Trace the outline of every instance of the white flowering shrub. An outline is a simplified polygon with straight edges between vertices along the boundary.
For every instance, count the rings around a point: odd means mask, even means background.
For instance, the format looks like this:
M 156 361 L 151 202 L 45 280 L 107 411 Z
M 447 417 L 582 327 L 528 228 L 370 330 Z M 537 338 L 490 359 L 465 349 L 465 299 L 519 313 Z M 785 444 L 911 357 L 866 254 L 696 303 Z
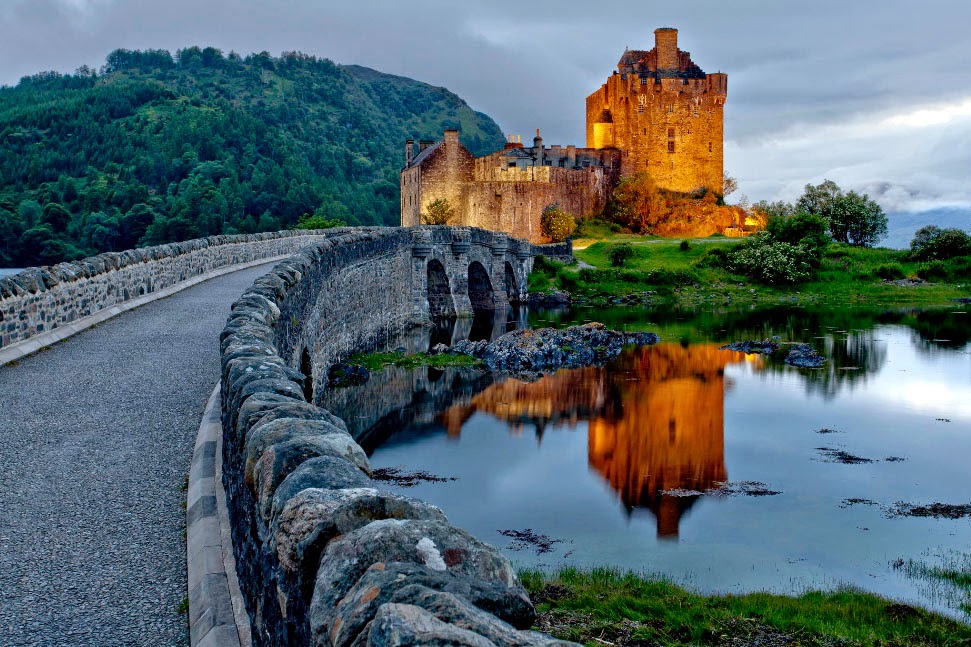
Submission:
M 813 271 L 810 262 L 813 253 L 802 245 L 776 241 L 769 234 L 761 233 L 739 245 L 727 255 L 726 266 L 729 270 L 746 275 L 760 282 L 772 285 L 791 284 L 799 283 L 811 279 Z

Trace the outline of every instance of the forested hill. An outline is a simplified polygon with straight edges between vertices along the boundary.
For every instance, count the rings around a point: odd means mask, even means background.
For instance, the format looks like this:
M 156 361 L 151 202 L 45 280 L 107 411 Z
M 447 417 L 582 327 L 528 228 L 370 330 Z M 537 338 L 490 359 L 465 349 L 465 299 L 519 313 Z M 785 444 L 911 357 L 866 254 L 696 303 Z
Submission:
M 399 177 L 406 139 L 440 139 L 444 128 L 460 128 L 462 141 L 473 153 L 483 154 L 500 148 L 505 140 L 496 123 L 447 90 L 362 67 L 336 65 L 330 61 L 290 52 L 277 59 L 265 53 L 245 57 L 192 47 L 176 52 L 115 50 L 99 73 L 83 67 L 73 75 L 44 73 L 22 79 L 17 86 L 0 88 L 0 267 L 46 264 L 95 253 L 224 233 L 248 233 L 289 227 L 304 215 L 313 214 L 354 224 L 397 224 L 399 220 Z

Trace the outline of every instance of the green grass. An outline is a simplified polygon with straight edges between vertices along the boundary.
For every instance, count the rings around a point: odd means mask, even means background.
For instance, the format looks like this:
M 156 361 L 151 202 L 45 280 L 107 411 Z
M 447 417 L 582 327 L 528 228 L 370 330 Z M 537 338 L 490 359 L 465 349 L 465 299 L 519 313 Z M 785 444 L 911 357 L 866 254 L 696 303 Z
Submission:
M 900 567 L 909 578 L 925 581 L 927 594 L 933 599 L 943 600 L 949 604 L 960 608 L 971 618 L 971 554 L 951 550 L 936 556 L 938 564 L 930 565 L 924 560 L 900 560 Z
M 548 264 L 540 264 L 529 277 L 529 289 L 534 292 L 561 289 L 595 300 L 653 291 L 655 299 L 670 299 L 685 303 L 757 301 L 768 302 L 791 300 L 886 304 L 932 304 L 971 294 L 971 257 L 955 259 L 945 264 L 922 263 L 908 260 L 905 251 L 882 248 L 866 249 L 833 243 L 826 249 L 814 279 L 797 285 L 781 286 L 765 285 L 704 262 L 705 256 L 715 250 L 728 251 L 743 240 L 721 237 L 690 239 L 687 251 L 680 248 L 681 238 L 661 239 L 613 233 L 596 223 L 590 227 L 602 240 L 582 239 L 589 245 L 574 252 L 576 258 L 594 269 Z M 609 258 L 610 249 L 620 243 L 629 243 L 635 254 L 621 267 L 612 267 Z M 883 278 L 924 276 L 930 282 L 920 285 L 904 286 L 883 282 Z
M 482 363 L 478 359 L 468 355 L 446 353 L 435 355 L 424 353 L 409 354 L 400 352 L 369 353 L 357 354 L 349 358 L 348 363 L 361 365 L 370 371 L 378 371 L 387 366 L 396 366 L 408 368 L 427 366 L 439 368 L 451 366 L 480 367 Z
M 796 597 L 756 593 L 741 595 L 698 595 L 661 578 L 650 578 L 603 568 L 586 571 L 566 568 L 551 576 L 538 571 L 524 571 L 519 576 L 536 603 L 539 617 L 535 628 L 562 638 L 593 645 L 611 644 L 624 645 L 703 645 L 730 644 L 731 638 L 751 639 L 781 632 L 799 645 L 957 645 L 971 642 L 971 626 L 942 616 L 851 589 L 808 592 Z

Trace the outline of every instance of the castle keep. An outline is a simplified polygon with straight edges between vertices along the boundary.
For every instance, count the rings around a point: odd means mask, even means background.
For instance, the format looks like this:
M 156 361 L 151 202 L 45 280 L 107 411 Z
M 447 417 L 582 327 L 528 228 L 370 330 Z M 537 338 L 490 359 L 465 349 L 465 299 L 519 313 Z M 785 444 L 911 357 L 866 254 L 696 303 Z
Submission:
M 727 93 L 727 74 L 705 74 L 691 59 L 689 53 L 677 49 L 677 29 L 662 28 L 655 31 L 655 47 L 649 51 L 626 50 L 608 81 L 586 99 L 586 148 L 571 146 L 545 146 L 538 129 L 531 148 L 512 137 L 503 150 L 477 159 L 460 143 L 457 130 L 446 130 L 441 142 L 405 142 L 405 166 L 401 173 L 401 226 L 417 226 L 430 203 L 444 198 L 456 212 L 450 224 L 473 226 L 507 233 L 536 242 L 548 242 L 540 233 L 540 218 L 544 209 L 552 204 L 579 218 L 600 214 L 620 177 L 646 172 L 657 187 L 685 193 L 704 187 L 721 194 L 723 187 L 723 108 Z

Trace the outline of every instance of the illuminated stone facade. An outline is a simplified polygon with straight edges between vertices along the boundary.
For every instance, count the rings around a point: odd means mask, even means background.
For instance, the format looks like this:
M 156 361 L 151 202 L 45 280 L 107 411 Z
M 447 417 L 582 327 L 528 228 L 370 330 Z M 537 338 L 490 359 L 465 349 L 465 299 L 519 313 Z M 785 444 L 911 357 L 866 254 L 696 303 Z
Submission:
M 691 59 L 689 53 L 677 48 L 677 29 L 663 28 L 655 31 L 655 48 L 648 51 L 626 50 L 620 60 L 617 69 L 600 89 L 588 96 L 586 103 L 586 132 L 587 146 L 594 149 L 612 148 L 621 151 L 621 172 L 625 177 L 645 170 L 659 187 L 680 192 L 690 192 L 703 186 L 721 194 L 723 187 L 723 110 L 727 94 L 727 75 L 723 73 L 706 74 Z
M 449 224 L 478 227 L 505 232 L 534 243 L 550 242 L 540 233 L 540 219 L 545 208 L 554 205 L 579 218 L 600 214 L 620 177 L 646 171 L 657 187 L 685 193 L 706 187 L 720 194 L 723 190 L 723 109 L 727 92 L 727 74 L 705 74 L 677 44 L 677 29 L 663 28 L 655 31 L 656 45 L 651 51 L 627 50 L 606 83 L 586 99 L 586 149 L 573 146 L 545 146 L 538 129 L 531 148 L 510 140 L 500 152 L 476 158 L 460 143 L 458 130 L 446 130 L 442 142 L 421 141 L 416 154 L 414 140 L 406 143 L 405 166 L 401 173 L 401 226 L 418 226 L 430 203 L 444 198 L 456 212 Z M 728 221 L 716 225 L 673 227 L 669 235 L 707 235 L 733 225 L 732 214 L 724 215 Z

